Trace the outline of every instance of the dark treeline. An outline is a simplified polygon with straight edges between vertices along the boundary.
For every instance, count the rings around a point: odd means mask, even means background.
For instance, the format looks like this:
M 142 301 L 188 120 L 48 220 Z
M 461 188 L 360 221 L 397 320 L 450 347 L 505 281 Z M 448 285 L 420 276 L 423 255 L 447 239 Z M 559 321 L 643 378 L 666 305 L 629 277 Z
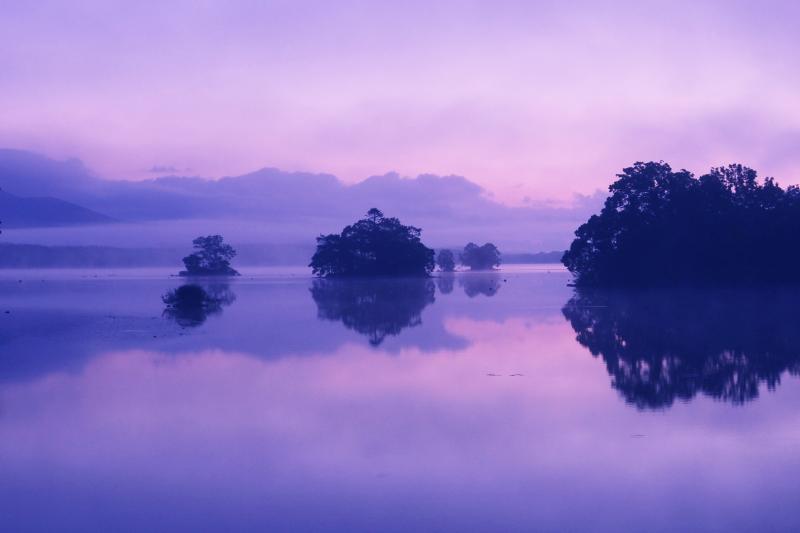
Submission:
M 695 289 L 696 288 L 619 291 L 579 290 L 563 309 L 563 313 L 577 334 L 576 340 L 605 362 L 612 384 L 628 402 L 642 409 L 668 408 L 677 400 L 687 401 L 700 394 L 738 405 L 757 398 L 761 388 L 775 389 L 784 373 L 800 375 L 800 317 L 797 313 L 798 289 L 777 288 Z
M 111 267 L 120 268 L 131 267 L 174 266 L 180 254 L 179 250 L 163 248 L 123 248 L 100 246 L 45 246 L 41 245 L 2 243 L 0 247 L 0 268 L 100 268 Z
M 562 261 L 574 275 L 576 286 L 720 285 L 747 285 L 768 283 L 797 282 L 800 262 L 800 187 L 781 188 L 771 177 L 759 182 L 755 170 L 739 165 L 716 168 L 698 178 L 686 170 L 674 171 L 664 162 L 638 163 L 624 170 L 609 188 L 611 193 L 599 215 L 594 215 L 575 232 L 576 237 Z
M 107 246 L 51 246 L 28 244 L 0 243 L 0 268 L 122 268 L 145 267 L 175 267 L 185 253 L 185 249 L 173 248 L 127 248 Z M 236 245 L 237 257 L 237 264 L 250 266 L 301 265 L 305 263 L 312 248 L 305 245 L 244 244 Z

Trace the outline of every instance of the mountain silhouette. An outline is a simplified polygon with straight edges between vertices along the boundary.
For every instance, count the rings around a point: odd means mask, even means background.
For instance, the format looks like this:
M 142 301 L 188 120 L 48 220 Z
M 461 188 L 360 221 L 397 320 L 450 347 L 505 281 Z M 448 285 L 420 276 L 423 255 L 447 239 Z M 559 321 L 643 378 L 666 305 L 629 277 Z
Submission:
M 9 228 L 38 227 L 51 227 L 86 224 L 102 224 L 114 222 L 112 218 L 97 212 L 69 202 L 50 197 L 33 197 L 27 198 L 19 197 L 4 191 L 0 191 L 0 213 L 4 227 Z

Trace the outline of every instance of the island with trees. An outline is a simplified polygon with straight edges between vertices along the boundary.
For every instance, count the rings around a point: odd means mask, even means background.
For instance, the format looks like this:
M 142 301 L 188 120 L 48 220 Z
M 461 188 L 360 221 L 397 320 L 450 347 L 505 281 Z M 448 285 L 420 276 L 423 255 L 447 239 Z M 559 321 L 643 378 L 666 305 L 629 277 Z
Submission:
M 421 229 L 404 225 L 396 218 L 386 217 L 379 209 L 371 208 L 365 218 L 345 227 L 340 234 L 321 235 L 317 239 L 317 247 L 309 265 L 314 275 L 322 277 L 357 277 L 394 276 L 427 277 L 435 267 L 434 250 L 427 247 L 421 242 Z
M 461 263 L 473 270 L 491 270 L 500 265 L 500 253 L 497 247 L 493 244 L 489 243 L 479 246 L 474 243 L 470 242 L 465 247 L 460 257 Z
M 441 249 L 438 253 L 436 257 L 436 263 L 442 272 L 454 272 L 456 264 L 454 255 L 452 251 L 448 249 Z
M 236 255 L 234 248 L 228 244 L 224 243 L 223 237 L 219 235 L 211 235 L 197 238 L 193 240 L 193 245 L 196 251 L 182 259 L 187 270 L 179 272 L 181 276 L 239 276 L 238 272 L 230 266 L 230 262 Z
M 577 229 L 574 240 L 561 261 L 572 272 L 576 286 L 697 286 L 710 285 L 743 286 L 797 282 L 800 262 L 800 188 L 793 186 L 783 189 L 771 177 L 759 181 L 756 171 L 738 164 L 715 168 L 698 178 L 686 170 L 675 171 L 665 162 L 638 162 L 622 171 L 609 189 L 610 193 L 601 211 Z

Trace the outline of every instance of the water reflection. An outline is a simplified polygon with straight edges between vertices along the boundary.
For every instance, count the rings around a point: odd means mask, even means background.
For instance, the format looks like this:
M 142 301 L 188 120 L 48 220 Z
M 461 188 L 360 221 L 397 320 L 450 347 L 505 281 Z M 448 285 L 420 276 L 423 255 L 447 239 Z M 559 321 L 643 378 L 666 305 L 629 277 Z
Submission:
M 676 399 L 688 400 L 700 393 L 734 404 L 741 404 L 757 398 L 762 385 L 771 391 L 779 384 L 782 373 L 800 374 L 800 316 L 797 312 L 798 292 L 784 289 L 763 291 L 656 291 L 625 293 L 613 292 L 579 292 L 563 307 L 563 313 L 577 334 L 577 341 L 605 361 L 613 386 L 630 403 L 641 409 L 668 408 Z
M 465 273 L 459 277 L 459 284 L 469 298 L 473 298 L 479 295 L 490 297 L 494 296 L 499 291 L 502 281 L 501 276 L 496 273 L 490 273 Z
M 232 291 L 228 283 L 215 282 L 202 285 L 195 283 L 186 284 L 170 291 L 161 297 L 166 307 L 162 315 L 173 320 L 182 327 L 197 327 L 204 323 L 209 316 L 221 313 L 224 306 L 229 306 L 236 300 L 236 296 Z
M 310 291 L 318 310 L 318 318 L 333 321 L 340 321 L 348 328 L 368 337 L 370 345 L 379 346 L 387 336 L 395 336 L 405 329 L 422 324 L 421 313 L 424 308 L 435 301 L 435 290 L 433 281 L 429 279 L 399 279 L 343 280 L 315 279 L 312 284 Z
M 437 287 L 440 293 L 445 295 L 452 293 L 454 286 L 454 274 L 451 272 L 442 272 L 436 279 Z
M 640 412 L 622 403 L 597 360 L 589 357 L 561 312 L 572 293 L 567 275 L 502 272 L 503 289 L 490 298 L 453 294 L 433 304 L 433 280 L 367 282 L 351 290 L 305 277 L 241 277 L 234 287 L 237 301 L 191 332 L 163 319 L 160 295 L 177 286 L 173 278 L 0 282 L 0 513 L 5 531 L 630 531 L 631 524 L 648 524 L 650 531 L 800 531 L 794 498 L 800 486 L 800 381 L 779 373 L 792 368 L 797 322 L 792 313 L 798 295 L 579 295 L 564 310 L 585 343 L 617 364 L 687 365 L 705 370 L 721 365 L 719 353 L 744 360 L 738 374 L 784 377 L 778 394 L 765 394 L 745 410 L 728 403 L 697 400 L 667 413 Z M 373 350 L 359 332 L 374 331 L 381 348 Z M 662 388 L 691 377 L 676 371 Z

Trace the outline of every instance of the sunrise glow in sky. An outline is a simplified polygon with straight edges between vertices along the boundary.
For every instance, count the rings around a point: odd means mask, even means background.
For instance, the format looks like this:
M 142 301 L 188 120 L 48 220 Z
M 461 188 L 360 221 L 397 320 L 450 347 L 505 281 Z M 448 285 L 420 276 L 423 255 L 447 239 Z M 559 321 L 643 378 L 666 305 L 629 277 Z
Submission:
M 350 182 L 392 170 L 405 174 L 463 174 L 506 202 L 517 203 L 524 197 L 560 199 L 606 187 L 619 169 L 637 160 L 661 159 L 695 171 L 737 160 L 785 183 L 800 183 L 800 33 L 800 3 L 792 1 L 643 2 L 429 1 L 366 2 L 344 1 L 51 1 L 5 0 L 0 7 L 0 146 L 37 151 L 56 158 L 78 157 L 103 177 L 140 179 L 168 172 L 213 177 L 245 173 L 264 166 L 333 173 Z

